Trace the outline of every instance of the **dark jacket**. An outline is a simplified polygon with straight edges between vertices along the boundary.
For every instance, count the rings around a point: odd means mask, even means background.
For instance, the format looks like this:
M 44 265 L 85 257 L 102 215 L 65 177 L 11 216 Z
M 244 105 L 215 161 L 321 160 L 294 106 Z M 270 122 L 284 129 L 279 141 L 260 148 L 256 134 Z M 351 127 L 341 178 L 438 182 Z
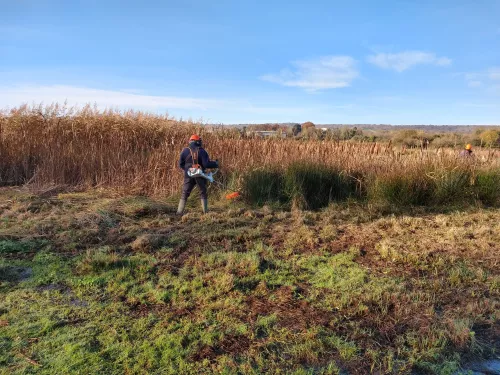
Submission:
M 474 156 L 472 151 L 464 150 L 462 150 L 459 155 L 461 157 L 466 158 L 470 158 Z
M 204 172 L 208 168 L 218 168 L 218 163 L 215 161 L 211 161 L 207 152 L 201 147 L 191 146 L 184 148 L 180 155 L 179 166 L 180 169 L 184 170 L 186 178 L 188 177 L 187 173 L 188 169 L 192 167 L 193 163 L 193 160 L 191 152 L 196 153 L 197 151 L 197 162 L 201 167 Z

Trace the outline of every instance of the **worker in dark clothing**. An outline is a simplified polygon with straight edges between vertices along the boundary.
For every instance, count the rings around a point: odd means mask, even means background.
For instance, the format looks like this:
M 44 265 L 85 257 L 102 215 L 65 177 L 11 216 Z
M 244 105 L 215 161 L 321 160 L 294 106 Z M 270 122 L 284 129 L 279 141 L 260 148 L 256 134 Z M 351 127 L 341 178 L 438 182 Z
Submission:
M 459 155 L 460 157 L 469 158 L 473 156 L 472 146 L 471 144 L 467 144 L 465 147 L 465 149 L 461 151 Z
M 178 207 L 177 214 L 182 215 L 187 200 L 195 186 L 198 186 L 200 193 L 203 213 L 207 213 L 208 209 L 207 180 L 202 177 L 190 177 L 188 174 L 188 170 L 193 167 L 196 168 L 200 168 L 204 171 L 209 168 L 218 168 L 218 161 L 211 161 L 207 152 L 202 147 L 202 139 L 196 134 L 190 137 L 189 142 L 189 146 L 183 149 L 180 156 L 179 164 L 179 168 L 183 170 L 184 174 L 184 180 L 181 197 Z

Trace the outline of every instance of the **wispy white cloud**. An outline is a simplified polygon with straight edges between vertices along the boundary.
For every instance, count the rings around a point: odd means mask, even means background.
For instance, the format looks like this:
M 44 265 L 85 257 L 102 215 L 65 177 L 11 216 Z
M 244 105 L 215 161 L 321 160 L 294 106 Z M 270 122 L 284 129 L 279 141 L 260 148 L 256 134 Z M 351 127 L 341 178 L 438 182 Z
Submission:
M 295 61 L 291 63 L 294 69 L 283 69 L 277 74 L 269 74 L 260 77 L 262 80 L 290 87 L 298 87 L 310 91 L 348 87 L 351 83 L 359 74 L 356 68 L 356 62 L 351 56 L 326 56 L 316 59 Z
M 500 67 L 492 67 L 494 68 L 490 68 L 488 71 L 489 78 L 492 80 L 500 80 Z
M 130 90 L 124 91 L 96 89 L 61 85 L 25 85 L 21 86 L 12 86 L 0 87 L 0 107 L 13 106 L 17 106 L 22 103 L 44 103 L 49 104 L 55 102 L 63 103 L 67 101 L 69 105 L 81 106 L 87 104 L 97 104 L 98 107 L 134 108 L 147 109 L 163 109 L 167 108 L 182 109 L 199 109 L 203 110 L 224 106 L 223 101 L 211 99 L 192 98 L 169 96 L 156 96 L 139 94 L 135 93 Z
M 483 85 L 483 82 L 478 80 L 471 80 L 467 82 L 468 86 L 473 88 L 480 87 Z
M 463 75 L 465 79 L 468 86 L 472 88 L 476 88 L 480 87 L 484 85 L 483 79 L 487 77 L 485 77 L 484 74 L 474 73 L 465 73 Z
M 447 66 L 451 64 L 452 60 L 447 57 L 439 57 L 432 53 L 421 51 L 403 51 L 405 52 L 393 53 L 378 53 L 367 57 L 368 62 L 381 68 L 394 70 L 398 72 L 402 72 L 417 65 L 424 65 Z
M 491 89 L 495 90 L 499 86 L 498 82 L 500 81 L 500 67 L 492 67 L 484 71 L 480 72 L 458 73 L 463 76 L 468 86 L 472 88 L 476 88 L 483 87 L 487 89 Z
M 243 113 L 253 116 L 267 116 L 272 119 L 302 117 L 308 114 L 319 112 L 320 108 L 307 106 L 281 106 L 276 103 L 268 103 L 264 104 L 243 98 L 218 99 L 208 98 L 198 98 L 148 95 L 141 90 L 132 89 L 122 90 L 109 90 L 63 85 L 35 85 L 22 85 L 0 86 L 0 109 L 13 108 L 25 103 L 43 104 L 62 103 L 67 102 L 68 106 L 74 106 L 80 108 L 87 104 L 96 105 L 101 109 L 110 108 L 127 110 L 132 109 L 156 112 L 157 111 L 167 111 L 178 116 L 189 116 L 198 115 L 209 116 L 216 121 L 230 113 Z

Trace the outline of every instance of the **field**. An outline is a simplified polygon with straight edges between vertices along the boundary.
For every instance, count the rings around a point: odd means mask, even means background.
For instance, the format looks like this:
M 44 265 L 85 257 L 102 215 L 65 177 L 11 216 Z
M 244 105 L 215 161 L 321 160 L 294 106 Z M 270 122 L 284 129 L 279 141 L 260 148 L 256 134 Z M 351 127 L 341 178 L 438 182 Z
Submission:
M 478 149 L 473 159 L 459 159 L 455 149 L 403 150 L 387 144 L 287 139 L 247 139 L 234 129 L 208 131 L 203 125 L 137 113 L 104 113 L 90 109 L 75 113 L 56 107 L 45 109 L 22 108 L 0 116 L 0 199 L 0 374 L 64 374 L 68 373 L 137 374 L 455 374 L 479 358 L 498 358 L 500 347 L 500 159 L 495 149 Z M 201 132 L 211 155 L 221 160 L 220 188 L 211 187 L 211 213 L 202 216 L 194 195 L 184 216 L 174 215 L 182 176 L 176 169 L 176 158 L 190 133 Z M 241 199 L 227 201 L 223 196 L 233 188 L 241 192 Z
M 240 206 L 219 206 L 201 219 L 194 208 L 181 219 L 174 215 L 175 203 L 140 197 L 115 197 L 99 192 L 34 195 L 13 189 L 1 191 L 0 241 L 1 263 L 0 343 L 2 348 L 0 362 L 3 373 L 117 373 L 319 373 L 406 373 L 418 369 L 425 373 L 452 373 L 462 361 L 479 356 L 488 357 L 498 352 L 500 276 L 499 271 L 500 211 L 493 209 L 474 209 L 441 214 L 420 212 L 409 215 L 390 216 L 355 205 L 333 205 L 321 212 L 279 211 L 266 207 L 254 211 Z

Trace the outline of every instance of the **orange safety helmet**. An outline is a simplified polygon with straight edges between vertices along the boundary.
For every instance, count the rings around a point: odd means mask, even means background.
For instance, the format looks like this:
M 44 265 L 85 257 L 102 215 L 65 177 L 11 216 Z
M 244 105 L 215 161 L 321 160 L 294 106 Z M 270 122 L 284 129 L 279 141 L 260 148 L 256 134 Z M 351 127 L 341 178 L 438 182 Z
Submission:
M 189 141 L 191 142 L 194 141 L 194 142 L 201 141 L 201 137 L 199 135 L 195 134 L 194 134 L 190 137 Z
M 471 144 L 467 144 L 465 147 L 466 150 L 471 151 L 472 149 L 472 145 Z

